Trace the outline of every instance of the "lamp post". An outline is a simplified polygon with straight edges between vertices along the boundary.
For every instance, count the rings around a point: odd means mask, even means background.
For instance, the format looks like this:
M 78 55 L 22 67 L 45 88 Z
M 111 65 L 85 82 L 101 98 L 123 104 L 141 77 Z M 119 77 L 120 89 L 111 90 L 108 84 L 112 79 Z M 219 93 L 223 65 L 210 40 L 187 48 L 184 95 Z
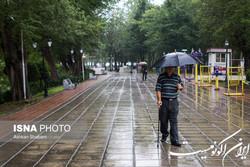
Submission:
M 23 82 L 23 87 L 24 99 L 26 99 L 26 82 L 25 67 L 24 53 L 23 38 L 23 32 L 21 29 L 21 47 L 22 53 L 21 51 L 22 55 L 22 68 Z
M 35 49 L 36 52 L 37 42 L 34 42 L 33 44 L 33 48 Z
M 45 69 L 46 71 L 45 66 L 45 58 L 44 51 L 44 47 L 41 48 L 43 60 L 43 72 L 44 86 L 44 97 L 47 97 L 48 95 L 47 86 L 47 82 L 45 74 Z M 49 47 L 50 48 L 52 44 L 52 43 L 51 39 L 48 39 L 47 43 Z M 35 41 L 33 44 L 33 48 L 36 49 L 37 48 L 37 44 Z
M 225 83 L 225 87 L 229 86 L 228 85 L 227 74 L 228 76 L 228 55 L 227 55 L 229 43 L 228 40 L 225 40 L 226 52 L 226 56 L 225 54 L 226 60 L 226 72 Z
M 44 47 L 43 48 L 42 54 L 43 56 L 43 66 L 44 80 L 45 84 L 44 93 L 44 97 L 47 97 L 48 96 L 47 85 L 47 79 L 45 75 L 45 69 L 46 71 L 45 66 L 45 60 Z M 52 44 L 52 40 L 50 39 L 48 39 L 47 43 L 49 47 L 50 48 Z
M 82 53 L 83 53 L 83 49 L 81 47 L 80 52 L 82 55 L 82 70 L 83 82 L 85 80 L 84 73 L 84 63 L 83 59 L 86 58 Z
M 109 60 L 110 58 L 110 71 L 114 70 L 112 68 L 112 58 L 113 58 L 111 54 Z
M 75 62 L 73 58 L 73 55 L 74 51 L 75 50 L 71 49 L 71 53 L 72 57 L 71 57 L 73 64 Z

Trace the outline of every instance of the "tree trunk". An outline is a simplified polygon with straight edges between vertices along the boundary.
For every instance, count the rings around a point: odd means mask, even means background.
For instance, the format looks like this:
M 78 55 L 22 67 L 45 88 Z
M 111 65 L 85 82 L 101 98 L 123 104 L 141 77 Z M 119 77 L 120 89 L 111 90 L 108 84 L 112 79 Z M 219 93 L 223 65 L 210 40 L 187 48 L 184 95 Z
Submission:
M 48 63 L 48 66 L 49 64 L 51 71 L 50 69 L 51 77 L 56 80 L 59 79 L 59 75 L 56 68 L 54 61 L 50 53 L 51 53 L 50 50 L 50 49 L 47 45 L 45 48 L 45 58 Z
M 114 56 L 114 60 L 115 72 L 117 69 L 117 56 L 116 51 L 117 50 L 113 49 Z
M 28 60 L 28 55 L 26 51 L 26 47 L 24 47 L 24 56 L 25 60 L 24 58 L 25 65 L 25 69 L 26 81 L 26 96 L 28 99 L 32 98 L 32 94 L 31 93 L 29 84 L 28 79 L 28 63 L 27 58 Z
M 82 60 L 80 59 L 82 59 L 81 55 L 77 55 L 75 58 L 76 68 L 76 75 L 79 75 L 81 73 L 82 65 Z
M 12 92 L 12 99 L 13 101 L 22 100 L 24 99 L 23 78 L 22 61 L 22 57 L 21 52 L 18 48 L 18 44 L 13 38 L 13 34 L 11 34 L 11 26 L 9 26 L 6 22 L 5 27 L 2 28 L 1 37 L 3 47 L 5 62 L 5 67 L 4 71 L 8 76 L 10 81 Z M 26 94 L 26 98 L 30 98 L 31 96 L 30 90 L 28 85 L 27 76 L 27 57 L 25 56 L 24 55 L 25 72 Z M 19 37 L 21 36 L 17 35 L 17 39 L 21 39 Z
M 68 60 L 67 64 L 68 62 L 69 71 L 71 75 L 74 75 L 74 71 L 75 67 L 74 69 L 74 64 L 72 60 L 72 55 L 68 55 Z
M 243 53 L 245 62 L 244 65 L 244 69 L 246 75 L 246 71 L 249 69 L 249 65 L 250 61 L 249 56 L 247 52 L 245 52 L 246 53 Z

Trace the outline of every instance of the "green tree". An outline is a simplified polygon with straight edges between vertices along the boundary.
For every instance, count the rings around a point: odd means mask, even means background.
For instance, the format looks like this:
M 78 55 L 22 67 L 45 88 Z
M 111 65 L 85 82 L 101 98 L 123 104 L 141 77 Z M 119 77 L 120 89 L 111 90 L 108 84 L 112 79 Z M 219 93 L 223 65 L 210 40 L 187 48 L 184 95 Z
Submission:
M 132 52 L 137 58 L 138 59 L 142 61 L 145 61 L 145 56 L 147 52 L 147 45 L 146 47 L 145 42 L 147 39 L 145 34 L 147 33 L 145 31 L 140 29 L 140 21 L 142 20 L 143 16 L 144 13 L 150 8 L 149 3 L 147 0 L 138 0 L 137 7 L 134 12 L 133 20 L 132 21 L 130 25 L 130 29 L 129 30 L 131 31 L 130 36 L 131 34 L 132 48 Z
M 145 42 L 151 54 L 148 58 L 150 64 L 154 62 L 156 58 L 162 56 L 162 52 L 173 52 L 176 48 L 178 52 L 179 51 L 184 48 L 189 49 L 197 45 L 198 33 L 198 26 L 195 25 L 194 18 L 195 11 L 193 8 L 194 4 L 190 1 L 184 0 L 177 1 L 171 0 L 166 2 L 161 6 L 156 6 L 147 11 L 143 16 L 143 18 L 140 23 L 141 32 L 142 31 L 146 32 L 145 35 L 148 38 Z
M 229 42 L 230 46 L 233 50 L 234 55 L 238 55 L 238 56 L 242 53 L 245 59 L 245 69 L 249 69 L 250 37 L 249 39 L 250 31 L 250 19 L 249 15 L 250 7 L 250 1 L 246 0 L 230 0 L 226 1 L 214 0 L 201 0 L 201 10 L 197 18 L 200 22 L 200 27 L 201 39 L 210 43 L 210 46 L 225 47 L 224 44 L 226 38 Z
M 10 81 L 12 92 L 12 100 L 20 100 L 24 98 L 22 67 L 22 49 L 21 44 L 23 41 L 24 55 L 24 62 L 26 71 L 25 78 L 27 98 L 31 98 L 27 76 L 28 75 L 27 60 L 30 52 L 34 52 L 32 46 L 33 40 L 36 40 L 38 44 L 37 53 L 41 52 L 41 48 L 50 67 L 51 77 L 58 78 L 57 68 L 56 70 L 55 62 L 66 60 L 69 62 L 71 61 L 77 72 L 81 63 L 81 57 L 79 54 L 79 50 L 82 46 L 87 52 L 96 47 L 98 44 L 99 35 L 102 29 L 100 13 L 108 4 L 112 0 L 83 0 L 77 1 L 67 0 L 63 1 L 35 0 L 6 1 L 0 1 L 0 22 L 1 46 L 3 51 L 5 64 L 5 74 L 7 74 Z M 47 42 L 48 37 L 53 40 L 52 50 L 48 49 Z M 72 56 L 69 54 L 72 47 L 76 50 L 73 56 L 74 61 L 72 61 Z

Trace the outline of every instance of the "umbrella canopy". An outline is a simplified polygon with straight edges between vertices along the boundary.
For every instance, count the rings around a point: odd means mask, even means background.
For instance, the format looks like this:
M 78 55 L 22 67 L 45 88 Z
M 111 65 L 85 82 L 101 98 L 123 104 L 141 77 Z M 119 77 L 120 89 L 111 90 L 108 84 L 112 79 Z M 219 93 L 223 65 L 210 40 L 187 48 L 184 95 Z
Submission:
M 201 62 L 197 59 L 185 53 L 179 52 L 172 52 L 174 53 L 170 53 L 166 55 L 165 55 L 159 59 L 154 63 L 152 67 L 162 68 L 172 66 L 181 66 L 186 65 L 201 64 Z
M 147 63 L 145 62 L 141 62 L 136 65 L 140 66 L 147 65 Z

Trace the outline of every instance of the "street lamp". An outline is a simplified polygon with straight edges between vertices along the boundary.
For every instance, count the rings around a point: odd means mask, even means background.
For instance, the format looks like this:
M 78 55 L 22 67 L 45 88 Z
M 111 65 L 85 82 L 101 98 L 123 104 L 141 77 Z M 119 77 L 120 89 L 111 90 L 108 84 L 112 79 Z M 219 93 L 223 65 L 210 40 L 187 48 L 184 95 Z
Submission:
M 48 41 L 48 46 L 51 47 L 52 45 L 52 41 L 53 40 L 49 39 L 48 39 L 47 43 Z
M 33 45 L 33 47 L 36 51 L 37 43 L 38 42 L 34 42 Z
M 45 62 L 44 57 L 45 59 L 44 50 L 44 46 L 42 50 L 43 60 L 43 66 L 44 80 L 45 84 L 44 93 L 44 97 L 47 97 L 48 96 L 47 85 L 47 80 L 45 74 Z M 49 47 L 49 49 L 52 45 L 52 40 L 50 39 L 48 39 L 47 43 Z
M 228 83 L 227 79 L 228 71 L 228 55 L 227 55 L 229 43 L 228 40 L 225 40 L 226 52 L 226 56 L 225 54 L 226 60 L 226 72 L 225 83 L 225 87 L 229 86 L 228 85 L 227 81 Z
M 82 69 L 83 81 L 85 80 L 84 75 L 84 63 L 83 59 L 86 58 L 83 54 L 82 57 Z M 80 51 L 81 55 L 83 53 L 83 49 L 81 47 Z
M 45 74 L 45 59 L 44 61 L 45 57 L 44 52 L 44 47 L 41 48 L 43 60 L 43 72 L 44 86 L 44 97 L 47 97 L 48 95 L 47 86 L 47 82 Z M 47 43 L 50 48 L 52 44 L 52 40 L 50 39 L 48 39 Z M 33 44 L 33 48 L 36 49 L 37 47 L 37 42 L 34 42 Z

